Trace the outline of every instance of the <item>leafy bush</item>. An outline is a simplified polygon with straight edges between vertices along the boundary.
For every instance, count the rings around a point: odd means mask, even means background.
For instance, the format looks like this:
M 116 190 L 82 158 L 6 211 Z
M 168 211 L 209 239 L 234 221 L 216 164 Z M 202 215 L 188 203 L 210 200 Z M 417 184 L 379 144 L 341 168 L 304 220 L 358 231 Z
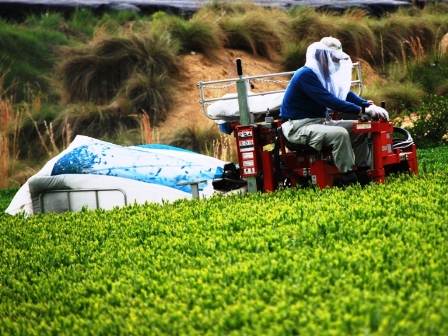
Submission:
M 0 189 L 0 213 L 3 213 L 3 214 L 0 215 L 0 222 L 2 222 L 1 220 L 2 216 L 4 216 L 4 212 L 9 205 L 12 199 L 17 192 L 18 190 L 18 188 L 9 188 L 7 189 Z
M 413 121 L 413 127 L 408 128 L 411 133 L 415 143 L 418 144 L 419 148 L 423 148 L 434 147 L 447 144 L 447 140 L 446 136 L 448 133 L 448 96 L 429 95 L 428 97 L 421 99 L 421 103 L 418 109 L 412 111 L 408 111 L 408 115 Z
M 429 172 L 415 176 L 403 175 L 388 178 L 385 184 L 360 188 L 313 190 L 286 190 L 263 194 L 237 195 L 164 204 L 131 205 L 122 209 L 73 213 L 37 215 L 29 218 L 0 214 L 0 317 L 0 334 L 115 335 L 119 334 L 142 335 L 442 335 L 448 334 L 447 259 L 448 174 L 446 148 L 422 152 Z M 5 200 L 12 192 L 0 192 L 0 211 Z

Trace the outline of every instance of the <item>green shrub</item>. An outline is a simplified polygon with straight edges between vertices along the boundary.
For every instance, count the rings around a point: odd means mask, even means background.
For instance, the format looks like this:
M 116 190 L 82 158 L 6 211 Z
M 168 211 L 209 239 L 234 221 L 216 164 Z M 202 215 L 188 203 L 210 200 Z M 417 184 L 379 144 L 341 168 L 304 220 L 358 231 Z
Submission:
M 48 29 L 53 30 L 57 30 L 64 24 L 65 20 L 63 16 L 59 13 L 54 13 L 48 12 L 45 14 L 36 15 L 34 14 L 28 15 L 23 25 L 34 28 L 39 27 Z
M 415 143 L 418 144 L 419 148 L 423 148 L 434 147 L 448 144 L 446 136 L 448 133 L 448 96 L 430 95 L 421 100 L 420 106 L 416 109 L 408 112 L 408 116 L 413 120 L 413 127 L 407 129 L 411 132 Z
M 4 215 L 4 211 L 6 210 L 10 203 L 13 197 L 14 197 L 18 190 L 18 188 L 9 188 L 7 189 L 0 189 L 0 217 L 1 219 Z
M 99 18 L 93 13 L 91 9 L 87 8 L 79 8 L 74 11 L 71 17 L 67 21 L 67 26 L 72 33 L 73 31 L 74 36 L 80 36 L 82 40 L 86 42 L 91 39 L 94 33 L 95 27 L 98 23 Z

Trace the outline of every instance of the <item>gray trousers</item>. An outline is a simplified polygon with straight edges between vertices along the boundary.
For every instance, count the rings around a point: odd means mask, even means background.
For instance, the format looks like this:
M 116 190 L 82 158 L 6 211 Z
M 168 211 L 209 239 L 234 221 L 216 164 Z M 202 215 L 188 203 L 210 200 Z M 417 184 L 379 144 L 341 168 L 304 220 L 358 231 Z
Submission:
M 367 142 L 367 137 L 368 133 L 353 133 L 353 124 L 356 120 L 333 120 L 327 121 L 323 118 L 314 118 L 312 119 L 305 119 L 288 121 L 282 124 L 282 130 L 287 139 L 293 143 L 304 144 L 308 145 L 319 151 L 326 147 L 331 147 L 334 161 L 337 168 L 343 173 L 353 170 L 354 166 L 366 166 L 371 165 L 369 149 Z

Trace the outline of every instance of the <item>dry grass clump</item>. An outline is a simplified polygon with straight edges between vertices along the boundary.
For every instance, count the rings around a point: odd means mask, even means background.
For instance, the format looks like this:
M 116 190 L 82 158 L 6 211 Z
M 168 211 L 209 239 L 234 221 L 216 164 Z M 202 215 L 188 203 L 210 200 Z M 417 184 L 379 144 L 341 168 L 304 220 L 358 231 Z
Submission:
M 12 113 L 12 105 L 8 100 L 0 99 L 0 188 L 7 188 L 7 181 L 9 174 L 9 163 L 10 159 L 9 142 L 9 127 L 11 119 Z
M 341 41 L 344 51 L 351 56 L 352 60 L 356 61 L 358 59 L 368 59 L 372 53 L 376 53 L 377 47 L 377 39 L 368 24 L 367 12 L 360 10 L 347 11 L 343 16 L 329 17 L 325 17 L 326 21 L 330 21 L 338 27 L 332 36 L 337 38 Z
M 283 60 L 281 62 L 282 67 L 284 71 L 292 71 L 296 70 L 305 64 L 306 58 L 306 53 L 308 45 L 310 44 L 305 40 L 298 42 L 292 42 L 286 43 L 282 51 L 282 56 Z
M 66 47 L 61 49 L 61 62 L 57 65 L 56 76 L 61 84 L 66 102 L 71 103 L 79 101 L 84 102 L 92 102 L 98 104 L 105 104 L 114 98 L 128 79 L 139 73 L 145 73 L 156 76 L 163 74 L 175 75 L 178 71 L 177 65 L 178 47 L 167 33 L 158 35 L 149 33 L 144 36 L 136 35 L 105 38 L 91 44 L 80 47 Z
M 123 113 L 123 111 L 129 111 L 128 100 L 118 99 L 108 105 L 103 106 L 90 103 L 84 103 L 70 104 L 58 115 L 54 121 L 55 134 L 55 138 L 60 139 L 67 139 L 67 130 L 73 135 L 84 135 L 110 141 L 116 141 L 117 137 L 131 129 L 140 128 L 139 120 L 135 115 Z
M 179 147 L 207 155 L 212 156 L 216 150 L 215 142 L 220 140 L 221 136 L 219 130 L 217 129 L 216 124 L 212 122 L 207 123 L 202 125 L 194 123 L 185 127 L 181 127 L 172 135 L 171 139 L 167 139 L 168 144 L 172 146 Z
M 136 126 L 135 119 L 131 115 L 139 111 L 145 111 L 152 123 L 162 122 L 165 118 L 173 103 L 172 95 L 175 79 L 179 74 L 178 55 L 179 47 L 177 42 L 173 40 L 168 32 L 157 34 L 150 31 L 144 34 L 133 33 L 132 28 L 122 36 L 104 36 L 85 46 L 66 48 L 61 49 L 61 61 L 57 68 L 56 75 L 62 89 L 65 102 L 72 104 L 77 104 L 68 109 L 57 118 L 58 134 L 62 132 L 62 121 L 68 118 L 74 134 L 83 134 L 95 137 L 105 137 L 112 138 L 113 134 Z
M 17 160 L 19 151 L 18 144 L 18 134 L 21 127 L 23 112 L 15 102 L 12 95 L 6 87 L 5 89 L 5 79 L 8 72 L 1 67 L 0 68 L 0 188 L 4 188 L 8 187 L 8 180 L 11 171 L 13 171 Z
M 282 48 L 287 34 L 287 26 L 286 22 L 287 18 L 285 13 L 277 10 L 269 10 L 258 8 L 259 9 L 241 13 L 237 13 L 230 15 L 220 17 L 218 22 L 226 37 L 225 47 L 231 49 L 237 49 L 247 51 L 253 54 L 267 58 L 269 60 L 276 60 L 278 55 Z
M 168 31 L 171 35 L 179 44 L 181 53 L 184 54 L 192 52 L 197 52 L 201 53 L 209 59 L 214 59 L 218 51 L 223 49 L 227 39 L 214 15 L 210 15 L 207 11 L 200 10 L 188 20 L 172 15 L 161 14 L 153 16 L 153 23 L 161 26 L 163 30 Z
M 436 34 L 436 28 L 430 24 L 425 20 L 417 20 L 412 17 L 405 17 L 396 15 L 392 15 L 380 21 L 381 24 L 370 25 L 375 36 L 379 37 L 381 43 L 377 45 L 377 49 L 375 54 L 373 54 L 373 62 L 377 64 L 390 62 L 401 61 L 409 56 L 414 56 L 415 53 L 412 49 L 412 41 L 419 40 L 423 48 L 427 50 L 434 45 Z
M 198 10 L 214 15 L 213 16 L 223 17 L 224 16 L 238 14 L 244 14 L 251 11 L 255 11 L 260 10 L 260 6 L 256 5 L 253 1 L 236 1 L 224 2 L 216 1 L 212 1 L 207 3 L 202 7 Z
M 318 41 L 323 37 L 328 36 L 334 36 L 337 31 L 337 25 L 332 21 L 337 16 L 329 14 L 320 14 L 311 8 L 299 7 L 294 9 L 289 13 L 290 19 L 290 26 L 291 32 L 290 40 L 297 43 L 303 41 L 307 41 L 304 43 L 308 45 L 311 43 Z
M 440 46 L 439 49 L 442 54 L 448 54 L 448 33 L 444 35 L 440 42 Z
M 297 69 L 305 63 L 307 47 L 312 43 L 318 41 L 323 37 L 327 36 L 331 36 L 339 39 L 343 46 L 343 50 L 351 56 L 354 61 L 358 59 L 366 59 L 376 48 L 376 39 L 373 33 L 368 26 L 367 12 L 360 10 L 352 10 L 348 11 L 343 15 L 332 13 L 319 13 L 310 8 L 298 8 L 290 12 L 290 24 L 291 34 L 282 52 L 283 59 L 282 64 L 285 71 L 289 71 Z

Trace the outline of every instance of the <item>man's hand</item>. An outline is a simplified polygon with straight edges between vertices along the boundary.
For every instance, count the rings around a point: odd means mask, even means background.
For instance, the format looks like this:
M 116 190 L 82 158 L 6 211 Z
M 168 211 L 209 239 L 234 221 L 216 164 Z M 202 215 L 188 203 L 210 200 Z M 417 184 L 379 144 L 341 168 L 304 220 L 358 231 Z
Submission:
M 386 120 L 389 120 L 389 116 L 387 111 L 383 108 L 375 105 L 371 105 L 365 109 L 365 113 L 372 119 L 377 119 L 382 118 Z

